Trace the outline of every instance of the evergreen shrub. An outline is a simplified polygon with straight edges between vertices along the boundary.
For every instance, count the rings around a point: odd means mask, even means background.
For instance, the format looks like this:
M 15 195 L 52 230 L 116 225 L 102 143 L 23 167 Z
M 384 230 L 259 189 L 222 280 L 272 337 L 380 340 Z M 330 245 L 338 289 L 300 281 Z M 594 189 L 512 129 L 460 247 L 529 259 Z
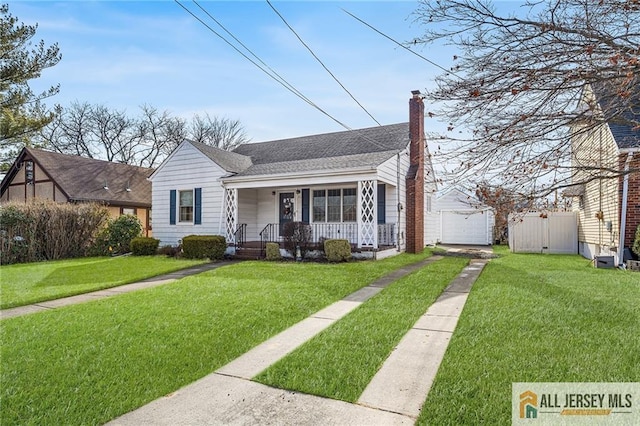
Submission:
M 326 257 L 329 262 L 340 262 L 349 261 L 351 258 L 351 246 L 348 240 L 344 239 L 327 239 L 324 243 L 324 250 Z
M 155 255 L 157 252 L 160 240 L 148 237 L 137 237 L 131 240 L 130 247 L 132 254 L 138 256 L 144 256 Z
M 182 238 L 182 247 L 184 258 L 193 258 L 197 259 L 208 258 L 214 260 L 218 260 L 223 259 L 227 246 L 226 240 L 223 236 L 217 235 L 190 235 Z

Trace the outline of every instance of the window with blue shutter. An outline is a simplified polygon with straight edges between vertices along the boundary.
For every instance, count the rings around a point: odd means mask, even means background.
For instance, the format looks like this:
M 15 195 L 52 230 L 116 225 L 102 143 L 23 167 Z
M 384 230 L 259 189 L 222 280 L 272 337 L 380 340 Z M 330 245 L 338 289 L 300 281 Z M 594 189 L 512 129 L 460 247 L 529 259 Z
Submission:
M 194 193 L 194 224 L 199 226 L 202 222 L 202 188 L 195 188 Z
M 169 215 L 170 225 L 175 225 L 176 223 L 176 205 L 177 191 L 175 190 L 170 190 L 170 203 L 169 210 L 170 208 Z

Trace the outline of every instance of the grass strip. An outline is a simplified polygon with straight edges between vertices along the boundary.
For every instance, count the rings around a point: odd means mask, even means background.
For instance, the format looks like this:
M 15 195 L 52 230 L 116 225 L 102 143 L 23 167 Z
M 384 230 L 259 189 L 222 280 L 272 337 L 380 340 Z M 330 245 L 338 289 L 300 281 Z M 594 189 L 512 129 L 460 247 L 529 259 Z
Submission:
M 2 320 L 0 331 L 0 393 L 1 399 L 0 424 L 101 424 L 180 388 L 212 372 L 270 337 L 393 270 L 425 258 L 430 252 L 419 255 L 404 254 L 385 260 L 334 264 L 246 262 L 224 267 L 161 286 L 96 301 L 25 316 Z
M 503 251 L 503 257 L 492 260 L 474 285 L 427 400 L 423 407 L 417 423 L 421 425 L 498 424 L 511 424 L 511 382 L 640 382 L 640 274 L 627 271 L 594 269 L 588 261 L 578 256 L 510 254 Z
M 256 377 L 256 381 L 272 386 L 351 402 L 355 402 L 397 344 L 418 319 L 438 297 L 443 290 L 468 262 L 467 259 L 449 257 L 433 263 L 395 282 L 346 316 Z
M 0 268 L 1 279 L 0 284 L 0 310 L 89 292 L 134 282 L 159 275 L 172 272 L 207 262 L 203 260 L 175 259 L 164 256 L 124 256 L 115 258 L 108 257 L 88 258 L 21 264 L 5 265 Z

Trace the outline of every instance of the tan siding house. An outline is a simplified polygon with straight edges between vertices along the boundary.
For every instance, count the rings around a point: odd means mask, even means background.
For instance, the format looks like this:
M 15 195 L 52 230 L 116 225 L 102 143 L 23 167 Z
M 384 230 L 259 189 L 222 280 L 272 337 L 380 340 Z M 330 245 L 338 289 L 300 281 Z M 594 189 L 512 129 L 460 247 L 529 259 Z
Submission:
M 578 227 L 579 253 L 590 260 L 597 256 L 614 256 L 616 264 L 621 263 L 624 250 L 632 245 L 636 227 L 640 224 L 640 166 L 640 131 L 632 126 L 622 126 L 604 122 L 586 131 L 577 125 L 571 132 L 573 181 L 579 183 L 568 192 L 574 197 L 573 209 L 578 212 Z M 585 102 L 593 101 L 595 97 L 592 87 L 586 87 L 584 95 Z M 635 171 L 626 175 L 621 173 L 626 165 L 631 165 L 630 170 Z

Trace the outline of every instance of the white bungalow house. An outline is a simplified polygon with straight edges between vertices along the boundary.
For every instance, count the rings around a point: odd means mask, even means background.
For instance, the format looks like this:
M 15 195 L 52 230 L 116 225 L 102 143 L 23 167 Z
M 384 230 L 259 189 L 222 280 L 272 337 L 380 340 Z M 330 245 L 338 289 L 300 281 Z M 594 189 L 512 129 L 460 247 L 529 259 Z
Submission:
M 224 235 L 229 243 L 241 247 L 252 242 L 280 241 L 284 224 L 293 221 L 308 223 L 311 227 L 313 240 L 317 242 L 325 238 L 347 239 L 357 249 L 379 253 L 384 250 L 418 252 L 424 248 L 425 205 L 429 204 L 430 188 L 436 188 L 430 161 L 424 135 L 424 107 L 421 94 L 415 90 L 410 101 L 410 122 L 405 123 L 242 145 L 230 152 L 189 141 L 181 143 L 151 175 L 154 235 L 164 245 L 176 245 L 186 235 Z

